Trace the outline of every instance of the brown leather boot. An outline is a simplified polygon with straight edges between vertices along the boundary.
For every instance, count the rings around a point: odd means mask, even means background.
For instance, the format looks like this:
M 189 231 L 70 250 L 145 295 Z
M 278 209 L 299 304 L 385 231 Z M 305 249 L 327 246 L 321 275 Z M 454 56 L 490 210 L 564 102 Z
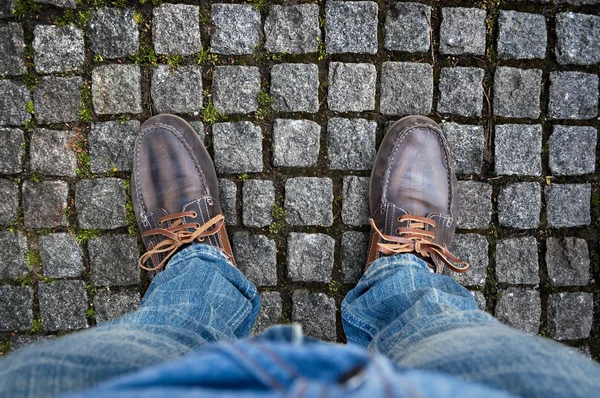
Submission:
M 402 253 L 413 253 L 425 260 L 435 272 L 441 273 L 445 265 L 458 272 L 465 272 L 468 268 L 468 264 L 460 260 L 449 252 L 455 229 L 455 218 L 457 214 L 457 182 L 446 140 L 439 126 L 429 118 L 418 116 L 410 116 L 402 119 L 392 125 L 381 143 L 372 172 L 370 182 L 370 191 L 371 231 L 367 261 L 365 271 L 379 256 Z
M 134 152 L 131 190 L 134 210 L 147 252 L 139 260 L 140 266 L 144 269 L 155 271 L 162 269 L 168 260 L 180 249 L 191 244 L 208 244 L 221 250 L 233 264 L 234 259 L 226 231 L 218 194 L 218 181 L 212 161 L 206 149 L 191 126 L 184 120 L 174 115 L 162 114 L 151 118 L 144 123 L 137 138 Z

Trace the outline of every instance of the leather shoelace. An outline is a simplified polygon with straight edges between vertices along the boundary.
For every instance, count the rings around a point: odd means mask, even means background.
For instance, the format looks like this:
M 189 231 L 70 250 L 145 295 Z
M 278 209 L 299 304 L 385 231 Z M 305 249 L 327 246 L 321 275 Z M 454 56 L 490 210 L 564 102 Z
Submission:
M 468 270 L 469 264 L 459 259 L 442 246 L 431 241 L 435 238 L 434 232 L 425 230 L 427 225 L 435 227 L 435 221 L 429 218 L 410 215 L 404 215 L 398 218 L 397 222 L 408 222 L 409 227 L 397 228 L 396 231 L 397 236 L 385 235 L 377 228 L 373 219 L 370 219 L 370 223 L 375 232 L 386 242 L 379 242 L 376 244 L 379 251 L 385 254 L 394 254 L 415 252 L 424 257 L 432 257 L 432 253 L 436 255 L 450 268 L 456 272 L 462 273 Z
M 180 247 L 186 244 L 193 243 L 195 240 L 202 241 L 207 237 L 218 233 L 224 222 L 224 218 L 221 214 L 216 216 L 203 225 L 192 223 L 183 224 L 184 217 L 197 217 L 196 212 L 181 212 L 165 216 L 158 220 L 159 224 L 174 220 L 169 228 L 158 228 L 141 233 L 143 237 L 154 235 L 162 235 L 166 238 L 141 256 L 139 260 L 139 264 L 141 268 L 149 271 L 155 271 L 163 267 L 166 262 L 175 254 Z M 145 264 L 153 255 L 166 253 L 165 257 L 159 264 L 154 267 L 146 267 Z

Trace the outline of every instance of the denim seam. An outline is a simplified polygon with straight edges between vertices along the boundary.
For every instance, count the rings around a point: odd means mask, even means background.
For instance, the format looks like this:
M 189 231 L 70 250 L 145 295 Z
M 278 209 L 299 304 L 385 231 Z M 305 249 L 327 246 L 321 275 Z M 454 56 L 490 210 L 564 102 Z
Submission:
M 377 332 L 376 328 L 374 328 L 353 315 L 353 314 L 348 313 L 348 310 L 345 311 L 341 310 L 343 314 L 341 318 L 353 326 L 357 328 L 370 335 L 372 338 Z

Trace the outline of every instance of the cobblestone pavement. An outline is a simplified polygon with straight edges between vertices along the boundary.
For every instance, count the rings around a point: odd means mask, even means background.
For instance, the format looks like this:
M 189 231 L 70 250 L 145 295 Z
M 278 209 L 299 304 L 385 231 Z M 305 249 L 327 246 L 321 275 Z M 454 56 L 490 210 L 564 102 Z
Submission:
M 426 1 L 415 3 L 381 1 L 235 2 L 128 0 L 3 0 L 0 6 L 0 292 L 0 339 L 2 352 L 103 322 L 136 308 L 151 278 L 136 267 L 141 248 L 129 197 L 132 147 L 139 124 L 157 112 L 177 113 L 191 122 L 213 155 L 220 179 L 220 192 L 239 267 L 259 287 L 263 304 L 255 332 L 275 323 L 301 322 L 309 335 L 345 342 L 339 310 L 342 298 L 360 276 L 366 250 L 368 208 L 367 195 L 369 170 L 386 127 L 403 115 L 426 114 L 441 123 L 449 141 L 459 177 L 460 209 L 454 251 L 473 266 L 466 275 L 451 275 L 471 290 L 480 306 L 504 322 L 531 333 L 552 337 L 596 358 L 600 357 L 600 241 L 600 190 L 598 172 L 598 75 L 600 71 L 600 19 L 597 0 L 479 1 Z

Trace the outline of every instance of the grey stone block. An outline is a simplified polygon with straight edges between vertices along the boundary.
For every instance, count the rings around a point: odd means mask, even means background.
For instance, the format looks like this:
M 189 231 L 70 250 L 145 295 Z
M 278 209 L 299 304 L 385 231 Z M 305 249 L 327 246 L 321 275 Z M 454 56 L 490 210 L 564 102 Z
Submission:
M 41 257 L 44 276 L 52 278 L 66 278 L 82 276 L 84 269 L 84 262 L 82 250 L 70 233 L 55 233 L 48 235 L 39 237 L 39 250 Z
M 368 233 L 352 231 L 342 233 L 341 244 L 342 282 L 353 284 L 358 282 L 362 275 L 366 263 L 368 247 L 369 237 Z
M 456 223 L 458 228 L 472 229 L 483 228 L 487 228 L 491 221 L 492 207 L 492 203 L 491 199 L 492 193 L 492 186 L 487 183 L 471 181 L 458 181 L 458 188 L 459 209 Z
M 9 174 L 14 174 L 22 172 L 22 162 L 25 151 L 25 139 L 23 130 L 12 128 L 0 128 L 0 173 Z
M 223 173 L 243 173 L 262 172 L 263 168 L 262 157 L 262 131 L 260 126 L 257 126 L 250 122 L 242 122 L 228 123 L 216 123 L 213 127 L 213 141 L 215 165 L 218 172 Z
M 592 74 L 580 72 L 550 72 L 550 79 L 549 101 L 548 116 L 551 119 L 588 119 L 595 118 L 598 114 L 598 101 L 599 91 L 598 86 L 599 80 L 597 74 Z
M 498 19 L 499 30 L 498 37 L 498 54 L 501 59 L 528 59 L 545 58 L 546 54 L 547 37 L 546 20 L 544 15 L 527 13 L 514 11 L 501 10 Z
M 219 113 L 226 114 L 242 114 L 254 112 L 259 108 L 257 97 L 260 90 L 261 81 L 259 68 L 246 66 L 219 66 L 214 68 L 213 75 L 213 100 L 215 108 Z
M 20 82 L 8 80 L 0 80 L 0 97 L 3 101 L 0 101 L 0 126 L 19 126 L 25 124 L 31 117 L 27 110 L 27 105 L 31 98 L 30 92 L 26 85 Z
M 261 292 L 260 295 L 261 307 L 252 331 L 253 336 L 261 333 L 271 326 L 279 324 L 282 314 L 282 300 L 279 292 Z
M 153 9 L 152 36 L 155 50 L 157 54 L 170 55 L 189 55 L 199 52 L 202 46 L 200 30 L 199 7 L 193 5 L 165 3 Z
M 34 0 L 34 2 L 39 3 L 49 4 L 62 8 L 68 8 L 75 9 L 76 7 L 76 0 Z
M 236 184 L 232 180 L 224 179 L 218 179 L 219 189 L 219 196 L 222 209 L 225 220 L 225 225 L 237 225 L 238 221 L 236 208 L 237 204 L 237 188 Z
M 329 65 L 329 83 L 327 99 L 329 110 L 337 112 L 359 112 L 375 109 L 375 97 L 377 74 L 375 66 L 371 64 L 363 63 L 351 63 L 331 62 Z
M 33 290 L 29 287 L 7 286 L 0 286 L 0 300 L 2 304 L 0 307 L 0 331 L 11 332 L 17 330 L 24 331 L 30 329 L 33 324 Z
M 328 163 L 329 169 L 338 170 L 367 170 L 372 167 L 375 157 L 376 151 L 375 147 L 377 123 L 373 121 L 369 121 L 365 119 L 349 119 L 336 117 L 329 119 L 327 127 Z
M 250 4 L 212 4 L 211 12 L 212 24 L 214 28 L 214 32 L 211 37 L 211 52 L 219 54 L 233 55 L 252 54 L 254 49 L 259 42 L 261 35 L 261 16 L 259 11 Z
M 440 95 L 437 108 L 438 112 L 459 115 L 469 117 L 477 117 L 481 116 L 483 104 L 483 81 L 485 72 L 482 68 L 464 67 L 452 67 L 450 68 L 442 68 L 439 85 Z
M 136 120 L 132 120 L 124 123 L 113 121 L 97 123 L 92 124 L 88 137 L 91 171 L 95 173 L 105 173 L 111 171 L 131 171 L 135 140 L 140 128 L 140 122 Z
M 548 270 L 548 275 L 551 282 L 554 286 L 584 286 L 588 284 L 590 280 L 590 259 L 587 242 L 585 240 L 572 237 L 547 237 L 547 248 L 545 257 Z
M 120 65 L 113 64 L 99 66 L 93 69 L 92 74 L 92 100 L 95 113 L 100 115 L 105 114 L 110 114 L 129 113 L 138 114 L 142 112 L 141 99 L 141 75 L 139 66 L 133 65 Z
M 200 121 L 190 121 L 189 123 L 198 135 L 199 138 L 202 143 L 206 146 L 207 144 L 206 140 L 206 136 L 204 124 Z
M 268 238 L 262 235 L 252 235 L 245 231 L 235 232 L 233 239 L 233 249 L 238 269 L 256 286 L 274 286 L 277 284 L 276 253 L 277 253 L 275 241 Z
M 270 8 L 269 13 L 265 20 L 264 29 L 266 39 L 265 44 L 265 49 L 272 53 L 278 53 L 301 54 L 317 52 L 321 33 L 319 23 L 319 6 L 316 4 L 305 4 L 281 5 L 273 4 Z
M 581 175 L 594 173 L 596 160 L 595 148 L 597 143 L 597 132 L 596 128 L 589 126 L 566 126 L 554 125 L 552 134 L 549 139 L 549 164 L 551 172 L 555 175 Z
M 82 70 L 85 59 L 85 53 L 84 32 L 80 29 L 72 25 L 61 26 L 51 25 L 35 25 L 34 32 L 33 48 L 35 52 L 34 60 L 35 68 L 38 73 L 59 73 L 68 72 L 76 70 Z
M 57 337 L 53 335 L 44 336 L 34 335 L 15 335 L 10 337 L 10 342 L 11 348 L 13 352 L 33 345 L 41 343 L 45 341 L 49 341 L 53 340 Z
M 0 179 L 0 197 L 3 199 L 0 203 L 0 226 L 8 226 L 12 224 L 18 215 L 19 197 L 18 199 L 19 190 L 19 186 L 11 181 L 4 179 Z
M 443 123 L 442 128 L 447 139 L 456 174 L 480 174 L 483 162 L 483 155 L 485 146 L 483 126 L 479 126 L 463 125 L 455 123 Z
M 495 125 L 495 173 L 501 175 L 524 175 L 541 176 L 542 125 L 505 124 L 507 125 Z
M 101 289 L 96 294 L 93 300 L 96 319 L 98 324 L 123 316 L 134 311 L 139 307 L 140 301 L 140 296 L 138 292 L 131 291 L 112 292 L 108 290 Z
M 293 302 L 292 315 L 292 322 L 301 324 L 304 333 L 308 336 L 331 342 L 336 341 L 336 313 L 335 300 L 322 293 L 311 293 L 305 290 L 299 290 L 294 292 L 292 298 Z
M 318 66 L 315 64 L 294 64 L 289 63 L 274 65 L 271 69 L 271 84 L 270 93 L 273 98 L 273 109 L 283 112 L 303 112 L 316 113 L 319 109 L 319 102 L 318 93 L 319 85 Z
M 27 250 L 27 242 L 25 236 L 20 232 L 0 231 L 0 257 L 2 260 L 0 263 L 0 280 L 7 280 L 19 278 L 27 274 L 28 268 L 26 264 L 25 257 Z
M 70 131 L 60 131 L 45 129 L 35 129 L 32 134 L 30 144 L 30 167 L 31 171 L 48 175 L 76 177 L 77 159 L 72 147 L 72 143 L 75 137 L 74 133 Z
M 402 62 L 384 62 L 382 66 L 381 77 L 381 89 L 380 112 L 386 115 L 392 115 L 403 116 L 415 114 L 422 115 L 426 115 L 431 112 L 433 92 L 433 70 L 431 65 L 422 63 Z
M 486 45 L 486 11 L 478 8 L 442 8 L 442 21 L 440 29 L 440 53 L 447 55 L 485 55 Z
M 273 126 L 273 165 L 277 167 L 310 167 L 316 165 L 319 154 L 321 127 L 318 123 L 307 120 L 275 119 Z
M 387 14 L 385 24 L 385 35 L 384 44 L 386 49 L 394 51 L 413 52 L 425 52 L 429 51 L 430 45 L 430 33 L 431 7 L 423 4 L 415 3 L 392 3 Z
M 540 325 L 541 309 L 541 302 L 540 293 L 536 290 L 514 287 L 510 287 L 502 290 L 496 306 L 496 318 L 502 322 L 508 325 L 534 335 L 538 334 Z
M 245 226 L 254 227 L 262 227 L 270 225 L 273 220 L 272 211 L 275 199 L 275 189 L 272 181 L 268 180 L 256 180 L 252 179 L 245 182 L 242 189 L 243 193 L 243 222 Z
M 331 226 L 333 222 L 332 204 L 333 198 L 332 180 L 328 178 L 306 177 L 289 178 L 285 183 L 285 201 L 284 206 L 288 213 L 286 218 L 286 222 L 292 225 L 302 225 Z
M 550 295 L 548 303 L 548 329 L 553 338 L 557 340 L 575 340 L 589 337 L 593 321 L 593 293 L 576 292 L 578 293 L 559 293 Z
M 343 187 L 342 211 L 341 213 L 343 224 L 354 226 L 369 225 L 370 208 L 369 207 L 369 177 L 347 176 L 343 178 Z
M 473 296 L 479 309 L 483 311 L 486 311 L 486 307 L 487 303 L 486 299 L 483 293 L 479 291 L 470 291 Z
M 539 224 L 541 207 L 541 192 L 539 184 L 535 182 L 524 182 L 520 183 L 516 183 L 502 187 L 498 199 L 499 223 L 501 226 L 519 229 L 533 229 L 538 228 Z
M 5 18 L 12 17 L 14 8 L 16 1 L 17 0 L 7 0 L 0 3 L 0 18 Z
M 444 274 L 450 276 L 464 286 L 484 286 L 487 278 L 487 270 L 489 263 L 488 255 L 489 245 L 487 240 L 484 236 L 477 234 L 456 234 L 450 250 L 455 256 L 469 264 L 469 270 L 465 273 L 457 273 L 447 268 L 444 269 Z
M 87 307 L 87 298 L 84 281 L 79 280 L 65 280 L 46 283 L 38 283 L 38 296 L 43 330 L 47 332 L 55 331 L 84 329 L 88 327 L 86 315 Z
M 24 225 L 28 228 L 52 228 L 62 226 L 66 226 L 68 223 L 64 210 L 67 206 L 68 193 L 69 189 L 68 184 L 63 181 L 46 181 L 37 183 L 29 181 L 25 181 L 23 185 L 23 199 Z
M 556 57 L 559 64 L 592 65 L 600 63 L 600 17 L 595 15 L 590 15 L 568 12 L 556 14 L 556 30 L 557 40 L 555 50 Z
M 76 183 L 75 203 L 78 219 L 79 227 L 85 229 L 112 229 L 127 226 L 125 207 L 126 201 L 126 194 L 123 180 L 115 178 L 99 178 L 91 180 L 82 180 Z
M 151 94 L 154 106 L 158 113 L 199 113 L 202 108 L 203 101 L 202 78 L 202 70 L 200 66 L 191 65 L 178 68 L 173 71 L 166 65 L 160 65 L 153 71 L 151 86 Z
M 113 236 L 101 236 L 88 242 L 88 248 L 90 259 L 90 267 L 92 272 L 91 281 L 95 286 L 122 286 L 140 284 L 140 270 L 138 265 L 139 251 L 136 238 L 128 235 L 115 235 Z
M 118 8 L 103 7 L 91 12 L 88 27 L 88 37 L 90 41 L 90 47 L 96 53 L 107 59 L 113 59 L 126 57 L 138 51 L 139 47 L 139 36 L 138 27 L 134 19 L 134 8 L 128 8 L 124 9 Z
M 521 69 L 509 67 L 497 67 L 494 79 L 494 115 L 504 117 L 537 119 L 540 115 L 540 98 L 542 82 L 542 71 L 538 69 Z
M 26 70 L 24 52 L 25 43 L 23 29 L 21 25 L 16 23 L 11 23 L 4 25 L 0 25 L 0 75 L 11 75 L 16 76 L 25 74 Z
M 325 36 L 326 50 L 328 54 L 347 53 L 362 53 L 373 54 L 377 53 L 378 47 L 378 38 L 377 34 L 378 18 L 378 7 L 377 3 L 370 1 L 331 1 L 325 3 Z
M 547 219 L 548 227 L 553 228 L 584 226 L 591 224 L 591 211 L 590 207 L 591 197 L 591 184 L 587 183 L 583 184 L 553 184 L 545 188 Z
M 35 114 L 37 122 L 41 124 L 48 124 L 64 122 L 74 122 L 79 120 L 79 112 L 82 102 L 81 95 L 81 91 L 83 87 L 83 81 L 81 77 L 65 77 L 45 76 L 40 78 L 39 84 L 36 87 L 33 95 Z
M 538 245 L 535 237 L 523 237 L 501 240 L 497 242 L 496 253 L 496 269 L 497 277 L 499 282 L 514 284 L 536 284 L 540 282 L 538 272 L 539 268 L 538 263 Z
M 331 274 L 333 269 L 335 240 L 331 237 L 323 234 L 290 233 L 287 242 L 287 276 L 291 281 L 298 282 L 320 282 L 327 283 L 331 281 Z

